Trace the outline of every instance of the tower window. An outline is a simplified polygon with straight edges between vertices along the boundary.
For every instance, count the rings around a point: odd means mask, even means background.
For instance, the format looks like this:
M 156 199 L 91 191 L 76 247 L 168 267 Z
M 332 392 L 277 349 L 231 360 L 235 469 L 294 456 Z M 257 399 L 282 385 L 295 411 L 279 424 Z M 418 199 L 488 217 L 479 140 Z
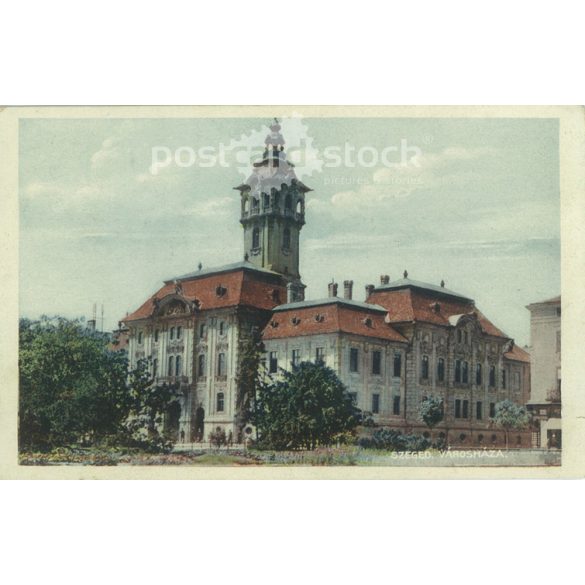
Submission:
M 290 248 L 291 240 L 291 235 L 290 230 L 287 226 L 284 230 L 283 237 L 283 246 L 286 250 Z
M 252 211 L 257 213 L 259 209 L 259 201 L 258 199 L 254 197 L 252 200 Z
M 438 358 L 437 371 L 437 377 L 439 382 L 443 382 L 445 378 L 445 363 L 444 358 Z
M 175 362 L 175 375 L 178 376 L 182 375 L 182 361 L 181 356 L 177 356 Z
M 376 375 L 380 375 L 381 373 L 381 352 L 379 351 L 373 351 L 372 356 L 372 374 Z
M 292 210 L 292 198 L 290 194 L 287 194 L 285 198 L 285 209 L 288 210 Z
M 265 210 L 269 208 L 270 206 L 270 199 L 268 194 L 264 194 L 263 197 L 263 207 Z
M 218 355 L 218 359 L 217 372 L 218 376 L 225 376 L 226 374 L 226 357 L 225 353 L 219 353 Z
M 260 246 L 260 231 L 258 227 L 257 227 L 253 229 L 252 238 L 252 248 L 259 248 Z

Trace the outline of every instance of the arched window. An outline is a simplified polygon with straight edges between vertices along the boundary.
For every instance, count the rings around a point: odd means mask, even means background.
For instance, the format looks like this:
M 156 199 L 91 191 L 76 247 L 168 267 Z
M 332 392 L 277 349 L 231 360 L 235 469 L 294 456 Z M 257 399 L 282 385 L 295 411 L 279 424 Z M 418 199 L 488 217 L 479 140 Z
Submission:
M 217 395 L 217 401 L 216 399 L 217 409 L 216 407 L 217 412 L 223 412 L 225 407 L 224 394 L 223 392 L 219 392 Z
M 168 361 L 168 376 L 173 376 L 174 364 L 174 356 L 169 356 Z
M 301 200 L 298 200 L 297 202 L 296 209 L 296 213 L 300 214 L 303 213 L 303 205 Z
M 258 227 L 257 227 L 253 229 L 252 240 L 252 248 L 259 248 L 260 246 L 260 231 Z
M 284 230 L 283 239 L 283 246 L 286 250 L 290 248 L 291 239 L 291 235 L 290 230 L 287 226 Z
M 182 361 L 181 356 L 177 356 L 176 358 L 175 369 L 175 375 L 178 376 L 182 375 Z
M 292 210 L 292 198 L 290 194 L 287 194 L 285 198 L 285 210 Z
M 245 199 L 244 204 L 244 213 L 247 214 L 249 213 L 250 208 L 249 199 Z
M 252 200 L 252 210 L 253 212 L 257 212 L 259 208 L 259 201 L 257 198 L 253 197 Z

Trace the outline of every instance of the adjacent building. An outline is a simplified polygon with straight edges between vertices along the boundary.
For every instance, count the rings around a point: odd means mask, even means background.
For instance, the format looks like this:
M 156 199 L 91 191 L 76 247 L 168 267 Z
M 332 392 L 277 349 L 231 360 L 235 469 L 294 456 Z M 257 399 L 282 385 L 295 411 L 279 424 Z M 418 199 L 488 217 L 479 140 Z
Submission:
M 562 445 L 561 406 L 561 296 L 550 299 L 528 305 L 527 309 L 531 312 L 531 356 L 532 386 L 530 399 L 527 407 L 533 418 L 533 447 L 560 449 Z

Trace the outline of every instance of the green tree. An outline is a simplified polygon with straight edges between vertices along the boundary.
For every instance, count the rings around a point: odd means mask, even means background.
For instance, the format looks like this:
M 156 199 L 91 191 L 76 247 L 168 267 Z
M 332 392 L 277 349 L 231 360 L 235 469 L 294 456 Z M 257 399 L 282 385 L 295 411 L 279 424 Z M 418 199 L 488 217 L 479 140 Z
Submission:
M 508 448 L 509 442 L 509 434 L 510 430 L 520 430 L 526 427 L 529 421 L 529 416 L 524 406 L 520 406 L 509 400 L 499 401 L 495 406 L 495 416 L 490 420 L 494 423 L 504 429 L 505 435 L 505 442 L 506 448 Z
M 254 422 L 257 427 L 261 446 L 277 449 L 313 449 L 319 445 L 330 445 L 340 434 L 353 431 L 359 422 L 359 413 L 346 389 L 333 370 L 321 364 L 303 362 L 291 371 L 282 371 L 282 379 L 266 384 L 261 384 L 258 390 L 254 416 Z
M 82 441 L 93 442 L 116 432 L 129 413 L 131 401 L 127 385 L 128 364 L 125 355 L 107 350 L 109 335 L 88 330 L 81 321 L 73 321 L 58 317 L 43 317 L 38 321 L 20 320 L 19 382 L 19 442 L 21 449 L 39 448 L 44 449 Z
M 243 336 L 240 340 L 238 350 L 239 360 L 236 378 L 237 395 L 236 400 L 236 426 L 238 430 L 239 439 L 241 439 L 241 435 L 246 424 L 252 420 L 255 401 L 258 389 L 262 383 L 260 377 L 260 366 L 263 348 L 257 328 L 252 328 L 249 335 Z
M 443 399 L 437 396 L 430 395 L 425 397 L 421 403 L 420 414 L 421 419 L 430 430 L 431 430 L 444 419 L 444 408 Z

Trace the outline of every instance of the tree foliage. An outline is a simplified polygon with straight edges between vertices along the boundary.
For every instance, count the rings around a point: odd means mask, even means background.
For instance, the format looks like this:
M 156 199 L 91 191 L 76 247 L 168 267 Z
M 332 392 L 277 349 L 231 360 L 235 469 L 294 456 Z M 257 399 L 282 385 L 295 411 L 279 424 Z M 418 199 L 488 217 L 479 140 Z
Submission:
M 437 396 L 430 395 L 424 398 L 421 404 L 420 411 L 420 415 L 422 420 L 430 430 L 432 429 L 443 420 L 444 414 L 444 408 L 443 399 Z
M 499 401 L 495 406 L 495 416 L 490 420 L 494 423 L 504 429 L 506 441 L 506 448 L 508 445 L 508 435 L 510 430 L 520 430 L 526 427 L 529 422 L 529 416 L 525 407 L 516 404 L 509 400 Z
M 96 444 L 105 440 L 117 443 L 136 442 L 141 432 L 150 440 L 157 434 L 152 430 L 161 419 L 161 414 L 175 399 L 173 389 L 154 386 L 146 362 L 140 362 L 135 370 L 129 373 L 125 353 L 109 351 L 109 335 L 87 329 L 81 321 L 55 317 L 43 317 L 37 321 L 22 319 L 20 323 L 19 379 L 19 450 L 48 449 L 76 444 Z
M 333 370 L 321 364 L 302 362 L 291 371 L 282 371 L 282 378 L 274 382 L 260 385 L 255 405 L 254 422 L 257 427 L 261 446 L 276 449 L 313 449 L 318 446 L 331 445 L 341 434 L 353 431 L 359 422 L 359 413 L 346 389 Z

